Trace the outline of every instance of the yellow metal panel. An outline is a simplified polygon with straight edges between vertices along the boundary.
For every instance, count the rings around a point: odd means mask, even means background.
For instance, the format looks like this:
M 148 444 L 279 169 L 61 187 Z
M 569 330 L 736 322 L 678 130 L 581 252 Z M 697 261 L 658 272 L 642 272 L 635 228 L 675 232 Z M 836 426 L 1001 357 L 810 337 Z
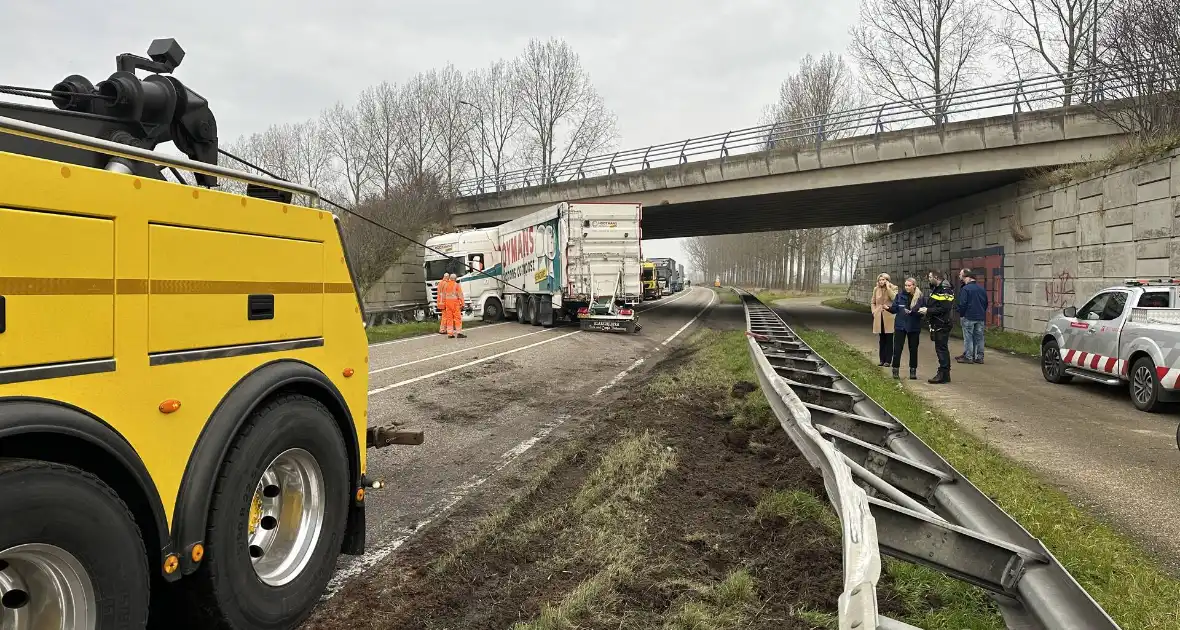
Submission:
M 114 224 L 110 220 L 0 208 L 0 295 L 5 297 L 6 332 L 0 334 L 0 368 L 113 357 L 114 333 Z
M 149 235 L 149 353 L 323 336 L 323 248 L 322 243 L 153 224 Z M 274 294 L 275 314 L 273 320 L 247 320 L 247 297 L 251 294 Z

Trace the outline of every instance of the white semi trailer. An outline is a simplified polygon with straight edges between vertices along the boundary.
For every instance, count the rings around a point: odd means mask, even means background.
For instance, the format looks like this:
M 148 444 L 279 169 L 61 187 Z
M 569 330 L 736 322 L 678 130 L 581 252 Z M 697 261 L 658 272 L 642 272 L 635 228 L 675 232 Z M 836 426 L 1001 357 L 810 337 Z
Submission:
M 641 276 L 642 267 L 640 230 L 642 207 L 639 203 L 566 203 L 562 202 L 496 227 L 503 272 L 502 288 L 505 311 L 522 323 L 551 327 L 561 320 L 578 321 L 583 329 L 635 332 L 639 327 L 633 306 L 642 300 Z
M 435 236 L 427 242 L 426 260 L 427 288 L 433 304 L 438 280 L 446 272 L 458 272 L 472 316 L 491 321 L 506 315 L 528 325 L 551 326 L 563 320 L 578 321 L 583 329 L 634 332 L 640 329 L 633 307 L 642 300 L 641 205 L 636 203 L 559 203 L 495 227 Z

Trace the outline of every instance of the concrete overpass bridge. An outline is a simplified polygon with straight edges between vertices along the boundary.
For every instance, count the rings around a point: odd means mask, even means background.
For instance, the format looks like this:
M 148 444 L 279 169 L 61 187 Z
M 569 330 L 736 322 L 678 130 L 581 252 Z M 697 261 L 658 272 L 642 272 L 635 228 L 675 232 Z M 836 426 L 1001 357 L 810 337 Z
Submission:
M 959 92 L 941 100 L 953 103 L 941 117 L 933 114 L 934 100 L 888 104 L 789 123 L 763 126 L 591 158 L 575 163 L 554 165 L 547 175 L 536 168 L 504 174 L 494 187 L 489 180 L 468 180 L 452 210 L 454 224 L 464 226 L 495 225 L 559 201 L 624 201 L 644 203 L 644 238 L 652 239 L 902 221 L 946 201 L 1019 181 L 1035 171 L 1102 158 L 1127 135 L 1125 130 L 1092 105 L 1044 107 L 1064 100 L 1059 77 L 1044 77 Z

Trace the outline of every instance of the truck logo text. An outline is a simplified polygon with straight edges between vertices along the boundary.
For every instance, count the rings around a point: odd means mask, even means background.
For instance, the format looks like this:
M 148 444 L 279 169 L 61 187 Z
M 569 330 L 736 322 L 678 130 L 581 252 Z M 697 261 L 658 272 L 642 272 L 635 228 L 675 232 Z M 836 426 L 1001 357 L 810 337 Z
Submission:
M 511 265 L 524 258 L 531 256 L 535 250 L 535 246 L 533 232 L 533 228 L 529 227 L 519 232 L 508 239 L 503 245 L 502 252 L 503 262 L 505 266 Z

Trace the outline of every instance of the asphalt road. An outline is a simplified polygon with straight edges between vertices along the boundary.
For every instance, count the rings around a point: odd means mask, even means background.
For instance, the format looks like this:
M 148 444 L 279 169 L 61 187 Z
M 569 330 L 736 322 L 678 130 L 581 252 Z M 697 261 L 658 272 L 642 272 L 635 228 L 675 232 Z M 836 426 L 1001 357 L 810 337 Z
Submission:
M 333 597 L 342 586 L 387 558 L 420 531 L 445 518 L 448 512 L 483 484 L 578 421 L 579 415 L 592 404 L 609 402 L 616 388 L 624 388 L 661 359 L 660 355 L 683 341 L 700 322 L 700 316 L 717 303 L 713 290 L 696 287 L 637 307 L 643 328 L 638 334 L 583 332 L 573 325 L 548 329 L 511 322 L 468 328 L 466 340 L 430 335 L 370 345 L 370 426 L 382 426 L 401 421 L 406 429 L 423 429 L 426 443 L 418 446 L 396 446 L 369 452 L 368 477 L 382 479 L 387 487 L 370 493 L 367 500 L 367 554 L 358 558 L 343 555 L 325 598 Z

